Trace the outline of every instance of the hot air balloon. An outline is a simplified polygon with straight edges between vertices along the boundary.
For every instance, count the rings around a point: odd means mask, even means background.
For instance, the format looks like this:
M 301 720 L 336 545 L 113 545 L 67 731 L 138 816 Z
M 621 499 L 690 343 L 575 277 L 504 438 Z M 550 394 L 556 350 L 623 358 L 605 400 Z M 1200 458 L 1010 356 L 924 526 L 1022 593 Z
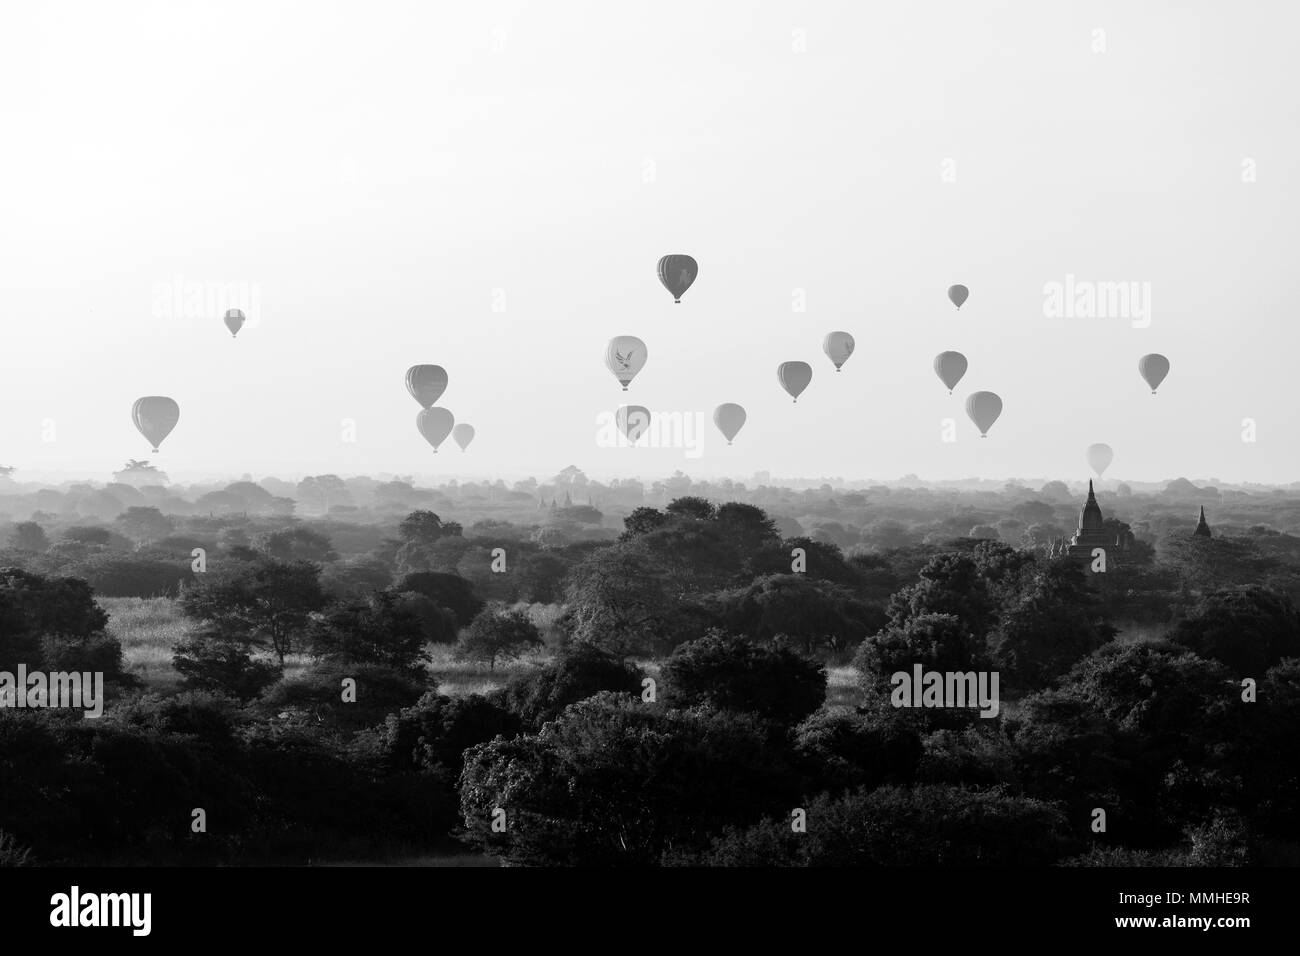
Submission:
M 976 391 L 968 397 L 965 404 L 967 414 L 980 430 L 982 437 L 987 437 L 987 432 L 997 420 L 1001 413 L 1003 405 L 1001 398 L 994 393 L 987 391 Z
M 778 368 L 778 378 L 782 386 L 793 398 L 797 403 L 797 398 L 806 388 L 811 381 L 812 373 L 811 367 L 808 363 L 800 361 L 789 361 L 781 364 Z
M 827 334 L 823 342 L 823 350 L 833 363 L 838 372 L 854 351 L 855 343 L 852 335 L 842 331 L 836 331 Z
M 713 413 L 713 419 L 716 426 L 727 440 L 729 446 L 737 434 L 744 425 L 747 419 L 746 410 L 738 404 L 732 403 L 725 403 L 718 406 Z
M 245 315 L 243 311 L 239 309 L 231 309 L 226 311 L 223 321 L 226 326 L 232 334 L 232 338 L 236 336 L 238 332 L 245 322 Z
M 441 407 L 428 407 L 421 410 L 417 416 L 417 429 L 433 448 L 435 453 L 451 432 L 454 425 L 454 415 L 446 409 Z
M 179 406 L 172 398 L 160 396 L 149 396 L 137 399 L 132 408 L 132 419 L 137 429 L 151 444 L 155 454 L 159 452 L 158 447 L 174 428 L 179 418 Z
M 961 353 L 954 351 L 946 351 L 939 354 L 934 360 L 934 370 L 943 383 L 948 389 L 950 394 L 963 377 L 968 369 L 968 363 L 966 357 Z
M 468 446 L 473 440 L 475 436 L 475 429 L 469 424 L 461 423 L 455 425 L 452 431 L 452 437 L 462 451 L 466 450 Z
M 959 284 L 951 286 L 948 290 L 948 297 L 959 310 L 969 296 L 969 291 L 966 286 Z
M 430 407 L 441 397 L 448 384 L 448 373 L 440 366 L 423 364 L 413 366 L 407 370 L 405 378 L 407 388 L 414 399 L 425 409 Z
M 648 428 L 650 423 L 650 412 L 644 406 L 622 406 L 616 410 L 616 424 L 633 445 Z
M 674 297 L 676 302 L 680 303 L 681 297 L 692 285 L 698 273 L 698 264 L 691 256 L 682 254 L 665 255 L 659 260 L 657 269 L 659 278 L 662 283 Z
M 1114 453 L 1109 445 L 1102 443 L 1097 443 L 1089 446 L 1086 453 L 1089 465 L 1095 471 L 1099 478 L 1113 461 Z
M 1139 360 L 1139 372 L 1152 390 L 1152 394 L 1156 395 L 1156 390 L 1170 372 L 1170 363 L 1166 357 L 1157 353 L 1152 353 L 1144 356 Z
M 632 380 L 644 366 L 648 356 L 647 348 L 644 342 L 635 336 L 621 335 L 610 340 L 607 346 L 605 360 L 607 366 L 619 381 L 625 391 Z

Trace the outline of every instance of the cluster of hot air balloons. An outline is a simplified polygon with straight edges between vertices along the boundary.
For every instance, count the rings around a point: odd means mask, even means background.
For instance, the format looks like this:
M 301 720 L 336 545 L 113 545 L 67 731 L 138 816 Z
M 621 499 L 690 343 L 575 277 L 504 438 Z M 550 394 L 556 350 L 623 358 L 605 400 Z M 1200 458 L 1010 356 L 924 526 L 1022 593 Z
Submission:
M 421 407 L 416 422 L 418 431 L 437 453 L 439 447 L 450 435 L 463 452 L 475 436 L 475 429 L 467 423 L 456 424 L 453 413 L 435 404 L 447 388 L 449 380 L 446 370 L 437 365 L 422 364 L 413 366 L 407 370 L 405 378 L 407 390 Z

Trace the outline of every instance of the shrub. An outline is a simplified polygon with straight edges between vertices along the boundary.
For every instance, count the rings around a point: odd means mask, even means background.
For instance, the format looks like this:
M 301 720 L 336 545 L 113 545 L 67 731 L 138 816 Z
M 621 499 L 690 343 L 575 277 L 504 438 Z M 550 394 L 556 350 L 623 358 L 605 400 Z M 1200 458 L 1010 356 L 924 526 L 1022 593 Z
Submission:
M 531 673 L 513 677 L 506 686 L 492 695 L 493 701 L 519 717 L 524 727 L 538 731 L 546 721 L 555 719 L 570 705 L 604 691 L 640 694 L 642 677 L 640 672 L 613 655 L 586 644 L 574 644 L 565 649 L 553 662 Z

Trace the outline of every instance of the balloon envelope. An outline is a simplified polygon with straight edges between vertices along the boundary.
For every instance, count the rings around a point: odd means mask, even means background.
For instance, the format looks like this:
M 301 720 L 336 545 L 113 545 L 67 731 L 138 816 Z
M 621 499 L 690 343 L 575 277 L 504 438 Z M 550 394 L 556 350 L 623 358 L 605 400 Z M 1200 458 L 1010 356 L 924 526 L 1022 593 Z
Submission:
M 246 318 L 244 312 L 238 309 L 230 309 L 225 314 L 223 322 L 232 334 L 232 338 L 236 335 L 244 323 Z
M 160 396 L 150 396 L 137 399 L 132 408 L 132 419 L 137 429 L 151 444 L 155 453 L 159 451 L 158 447 L 174 428 L 179 418 L 179 406 L 172 398 Z
M 619 428 L 633 445 L 648 428 L 650 423 L 650 412 L 644 406 L 621 406 L 616 412 L 616 422 Z
M 413 366 L 406 372 L 405 381 L 409 392 L 422 407 L 427 409 L 439 399 L 448 385 L 448 373 L 440 366 L 423 364 Z
M 644 342 L 635 336 L 621 335 L 610 340 L 606 350 L 605 360 L 608 368 L 613 373 L 625 390 L 633 379 L 643 367 L 648 357 L 648 351 Z
M 657 270 L 660 281 L 674 297 L 676 302 L 680 303 L 681 297 L 692 285 L 698 273 L 698 264 L 691 256 L 682 254 L 671 254 L 661 258 L 658 263 Z
M 713 413 L 713 417 L 715 424 L 730 444 L 748 419 L 745 409 L 737 403 L 725 403 L 718 406 Z
M 1089 446 L 1087 450 L 1087 459 L 1090 466 L 1100 478 L 1104 472 L 1113 460 L 1114 452 L 1109 445 L 1102 443 L 1097 443 Z
M 969 296 L 969 290 L 963 285 L 957 284 L 950 287 L 948 291 L 948 297 L 959 310 Z
M 989 391 L 977 391 L 968 397 L 965 404 L 967 414 L 980 430 L 982 437 L 986 437 L 988 431 L 1000 416 L 1003 405 L 999 396 Z
M 1166 357 L 1157 353 L 1152 353 L 1144 356 L 1139 360 L 1139 372 L 1152 390 L 1152 395 L 1156 394 L 1156 390 L 1170 372 L 1170 363 Z
M 854 351 L 855 343 L 852 335 L 842 331 L 837 331 L 827 334 L 823 342 L 823 350 L 833 363 L 838 372 Z
M 475 436 L 475 429 L 469 424 L 461 423 L 455 425 L 452 431 L 452 438 L 463 452 L 473 440 Z
M 781 364 L 778 368 L 778 378 L 783 388 L 797 401 L 798 396 L 803 392 L 811 381 L 812 373 L 811 367 L 808 363 L 800 361 L 789 361 Z
M 961 353 L 953 351 L 945 351 L 936 356 L 934 363 L 935 372 L 951 393 L 965 374 L 968 368 L 967 358 Z
M 421 410 L 417 416 L 417 428 L 436 453 L 440 445 L 452 431 L 454 424 L 454 415 L 446 409 L 441 407 L 430 407 Z

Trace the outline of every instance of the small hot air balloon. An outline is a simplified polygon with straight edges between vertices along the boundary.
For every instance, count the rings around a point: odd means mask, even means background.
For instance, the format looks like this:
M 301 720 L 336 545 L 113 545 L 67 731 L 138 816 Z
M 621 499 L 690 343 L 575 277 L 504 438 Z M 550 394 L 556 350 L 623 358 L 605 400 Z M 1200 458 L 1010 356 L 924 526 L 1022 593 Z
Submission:
M 966 286 L 959 284 L 951 286 L 948 290 L 948 297 L 959 310 L 969 296 L 969 291 Z
M 1113 461 L 1114 453 L 1109 445 L 1102 443 L 1097 443 L 1089 446 L 1086 454 L 1089 465 L 1095 471 L 1099 478 Z
M 626 391 L 632 380 L 644 366 L 648 356 L 647 348 L 644 342 L 635 336 L 621 335 L 610 340 L 607 346 L 605 359 L 607 367 L 615 376 Z
M 854 351 L 855 343 L 852 335 L 842 331 L 836 331 L 827 334 L 823 342 L 823 350 L 833 363 L 838 372 Z
M 1003 405 L 1001 398 L 994 393 L 987 391 L 978 391 L 971 394 L 966 400 L 965 407 L 968 415 L 980 430 L 982 437 L 987 437 L 987 432 L 1000 416 Z
M 151 444 L 154 454 L 159 452 L 159 446 L 175 427 L 179 418 L 179 406 L 172 398 L 161 396 L 149 396 L 137 399 L 132 408 L 132 419 L 137 429 Z
M 425 409 L 431 407 L 441 397 L 448 384 L 448 373 L 440 366 L 423 364 L 410 367 L 405 376 L 406 386 L 414 399 Z
M 732 403 L 725 403 L 718 406 L 713 413 L 713 419 L 716 426 L 727 440 L 729 446 L 747 420 L 746 410 L 738 404 Z
M 428 407 L 421 410 L 417 416 L 417 427 L 419 431 L 437 453 L 439 447 L 452 431 L 454 424 L 454 415 L 446 409 L 441 407 Z
M 616 422 L 618 427 L 626 436 L 631 444 L 635 444 L 644 432 L 648 429 L 650 422 L 650 412 L 644 406 L 622 406 L 616 410 Z
M 468 446 L 473 440 L 475 436 L 475 430 L 471 424 L 460 423 L 455 425 L 452 431 L 452 437 L 462 451 L 466 450 Z
M 963 377 L 968 369 L 968 363 L 966 357 L 961 353 L 954 351 L 946 351 L 939 354 L 934 360 L 934 370 L 943 383 L 948 389 L 950 394 Z
M 797 403 L 797 398 L 806 388 L 811 381 L 812 373 L 811 367 L 808 363 L 800 361 L 788 361 L 781 364 L 778 368 L 778 378 L 782 386 L 793 398 Z
M 681 297 L 692 285 L 698 273 L 698 264 L 691 256 L 682 254 L 671 254 L 661 258 L 658 263 L 657 270 L 660 281 L 674 297 L 676 302 L 680 304 Z
M 234 338 L 245 322 L 245 315 L 243 311 L 239 309 L 231 309 L 226 311 L 223 321 L 226 326 Z
M 1139 360 L 1139 369 L 1140 373 L 1151 389 L 1154 396 L 1156 394 L 1156 390 L 1170 372 L 1170 361 L 1164 356 L 1157 353 L 1152 353 L 1144 356 Z

